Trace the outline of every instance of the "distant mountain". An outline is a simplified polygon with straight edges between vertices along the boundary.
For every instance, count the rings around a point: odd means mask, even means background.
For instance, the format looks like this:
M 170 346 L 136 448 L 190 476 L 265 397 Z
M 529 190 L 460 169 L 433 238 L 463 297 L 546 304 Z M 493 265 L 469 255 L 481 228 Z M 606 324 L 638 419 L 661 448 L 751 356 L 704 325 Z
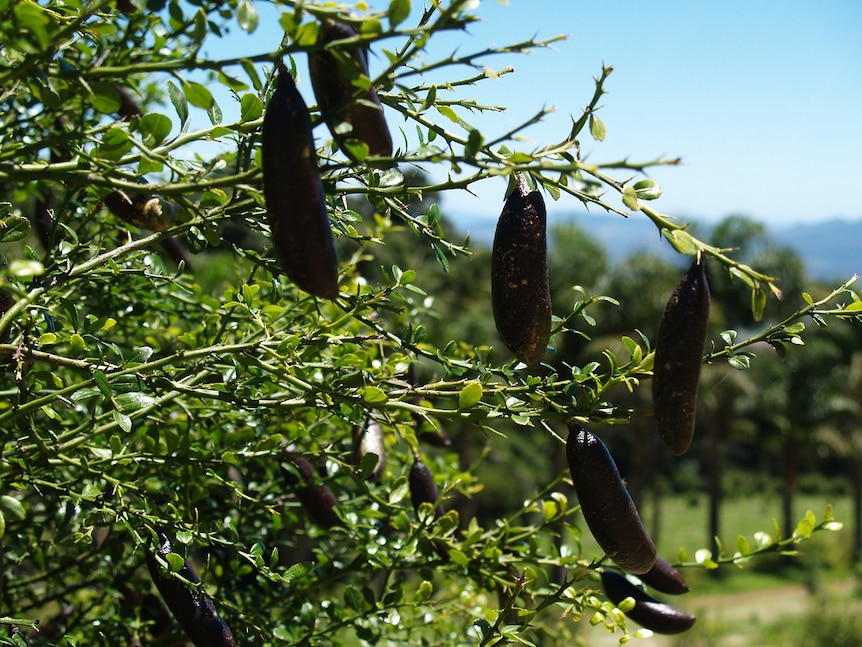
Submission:
M 796 250 L 803 259 L 810 276 L 823 281 L 846 280 L 855 274 L 862 276 L 862 219 L 856 220 L 833 219 L 822 223 L 794 225 L 771 229 L 771 233 L 777 241 Z
M 808 274 L 815 280 L 828 282 L 843 281 L 855 274 L 862 275 L 862 218 L 854 220 L 835 219 L 813 224 L 795 224 L 770 228 L 770 235 L 776 243 L 794 249 L 804 261 Z M 589 214 L 571 214 L 560 218 L 571 218 L 607 249 L 611 259 L 617 261 L 636 251 L 649 251 L 670 259 L 677 257 L 669 244 L 659 235 L 654 225 L 644 217 L 625 218 L 610 214 L 593 215 Z M 491 247 L 497 219 L 479 218 L 469 218 L 461 216 L 451 220 L 458 222 L 470 222 L 465 229 L 470 232 L 471 240 Z

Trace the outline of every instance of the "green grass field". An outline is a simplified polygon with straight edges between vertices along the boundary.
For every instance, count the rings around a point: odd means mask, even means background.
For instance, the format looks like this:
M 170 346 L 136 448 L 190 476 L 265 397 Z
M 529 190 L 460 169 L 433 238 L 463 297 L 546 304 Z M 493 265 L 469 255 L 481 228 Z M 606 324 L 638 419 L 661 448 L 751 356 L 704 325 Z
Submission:
M 659 553 L 672 563 L 677 563 L 680 549 L 684 548 L 692 560 L 696 550 L 712 545 L 708 534 L 707 501 L 703 494 L 690 497 L 668 497 L 663 500 L 660 514 L 661 522 L 657 530 L 654 523 L 654 509 L 648 504 L 643 507 L 642 519 L 656 540 Z M 851 545 L 850 528 L 851 502 L 849 498 L 821 495 L 805 495 L 798 498 L 795 507 L 794 523 L 803 517 L 807 510 L 811 510 L 818 521 L 822 520 L 826 505 L 831 503 L 836 519 L 844 523 L 846 528 L 838 532 L 822 532 L 800 545 L 800 569 L 790 569 L 790 573 L 816 567 L 826 567 L 829 571 L 846 572 Z M 732 554 L 736 549 L 738 535 L 744 535 L 753 546 L 753 533 L 761 531 L 774 535 L 773 519 L 781 523 L 780 501 L 764 497 L 744 497 L 726 500 L 722 507 L 720 539 L 727 553 Z M 752 561 L 742 567 L 728 565 L 720 567 L 722 574 L 731 575 L 761 570 L 759 563 L 772 557 Z M 601 556 L 601 551 L 584 525 L 583 547 L 585 556 Z M 699 569 L 686 569 L 686 577 L 697 579 L 703 572 Z M 753 577 L 755 587 L 763 584 L 763 577 Z M 706 586 L 706 592 L 713 593 L 712 586 Z M 704 580 L 715 580 L 711 576 Z
M 680 569 L 693 590 L 688 595 L 667 600 L 694 613 L 699 619 L 692 630 L 678 637 L 657 636 L 637 643 L 649 647 L 705 647 L 750 645 L 790 647 L 815 644 L 826 647 L 862 646 L 862 606 L 854 570 L 850 564 L 851 534 L 851 502 L 848 497 L 799 496 L 795 509 L 796 522 L 810 509 L 820 522 L 827 504 L 833 505 L 835 518 L 846 525 L 842 531 L 819 533 L 798 546 L 800 555 L 790 561 L 771 555 L 756 559 L 742 566 L 724 565 L 715 573 L 696 568 Z M 704 496 L 690 497 L 668 497 L 662 502 L 661 523 L 656 533 L 659 552 L 673 564 L 677 561 L 680 547 L 684 548 L 692 560 L 696 550 L 710 545 L 707 529 L 707 502 Z M 780 502 L 763 495 L 726 500 L 722 508 L 720 537 L 727 553 L 736 551 L 737 535 L 743 535 L 753 544 L 753 536 L 758 530 L 774 534 L 773 519 L 780 521 Z M 598 646 L 617 644 L 619 636 L 605 635 L 594 628 L 584 633 L 588 644 Z M 603 554 L 586 531 L 582 545 L 585 557 Z M 647 526 L 655 533 L 651 506 L 643 506 L 642 515 Z

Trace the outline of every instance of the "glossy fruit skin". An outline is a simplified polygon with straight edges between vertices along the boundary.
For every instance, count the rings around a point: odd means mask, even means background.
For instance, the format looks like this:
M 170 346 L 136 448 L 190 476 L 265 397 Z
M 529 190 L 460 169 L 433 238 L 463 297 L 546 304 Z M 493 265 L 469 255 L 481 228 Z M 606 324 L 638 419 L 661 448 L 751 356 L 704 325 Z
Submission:
M 658 556 L 654 565 L 649 571 L 638 576 L 644 583 L 660 592 L 671 595 L 681 595 L 686 593 L 690 590 L 688 585 L 679 572 L 664 559 Z
M 551 323 L 551 307 L 549 287 L 547 256 L 546 211 L 544 201 L 540 193 L 532 190 L 520 176 L 515 187 L 508 197 L 497 224 L 492 248 L 491 285 L 493 315 L 497 329 L 503 342 L 517 358 L 532 368 L 540 363 L 545 354 L 550 337 Z
M 280 468 L 286 481 L 295 488 L 296 494 L 309 516 L 319 525 L 325 528 L 331 528 L 345 525 L 335 512 L 338 505 L 337 499 L 329 487 L 318 482 L 318 477 L 315 470 L 309 461 L 302 456 L 294 455 L 290 460 L 298 475 L 283 466 Z
M 634 574 L 644 574 L 653 567 L 657 558 L 655 544 L 647 532 L 636 508 L 621 478 L 615 462 L 604 444 L 597 436 L 573 423 L 570 428 L 566 446 L 566 454 L 573 482 L 585 521 L 599 545 L 605 552 L 621 569 Z
M 673 454 L 682 455 L 688 450 L 693 438 L 696 415 L 698 384 L 707 332 L 710 306 L 710 293 L 702 258 L 697 258 L 676 287 L 667 304 L 661 320 L 655 350 L 652 389 L 656 428 L 662 440 Z
M 6 314 L 16 302 L 15 298 L 8 292 L 4 289 L 0 289 L 0 317 Z M 11 329 L 8 327 L 0 331 L 0 343 L 5 344 L 9 343 L 11 336 Z M 0 253 L 0 269 L 7 267 L 8 263 L 4 254 Z M 0 356 L 0 360 L 4 360 L 8 357 L 5 353 Z
M 613 571 L 603 570 L 601 574 L 601 579 L 604 591 L 611 602 L 618 604 L 628 597 L 633 597 L 636 605 L 624 614 L 643 627 L 660 634 L 677 634 L 688 630 L 694 625 L 696 617 L 674 606 L 658 601 L 633 584 L 624 576 Z
M 414 462 L 410 470 L 408 477 L 408 483 L 411 500 L 414 510 L 418 511 L 419 507 L 424 503 L 436 504 L 439 499 L 439 494 L 432 473 L 428 467 L 421 459 L 417 458 Z M 445 512 L 441 504 L 438 504 L 435 511 L 436 516 L 442 516 Z
M 362 463 L 362 459 L 368 454 L 373 454 L 377 456 L 377 463 L 367 479 L 376 483 L 380 481 L 386 465 L 386 451 L 384 434 L 382 426 L 375 419 L 369 418 L 360 426 L 355 426 L 353 433 L 353 463 L 358 466 Z
M 357 47 L 343 48 L 339 51 L 347 56 L 348 61 L 340 61 L 332 51 L 322 48 L 308 52 L 308 59 L 310 78 L 319 109 L 337 145 L 350 158 L 358 162 L 344 143 L 351 138 L 366 143 L 370 156 L 391 157 L 393 148 L 391 136 L 379 98 L 373 87 L 360 93 L 351 81 L 359 76 L 369 77 L 366 50 Z M 353 38 L 358 34 L 351 26 L 329 20 L 322 20 L 317 45 L 324 46 L 335 41 Z M 350 131 L 345 134 L 341 132 L 344 122 L 350 125 Z
M 155 556 L 148 552 L 147 557 L 148 570 L 159 592 L 172 614 L 195 645 L 199 647 L 235 647 L 236 642 L 229 627 L 218 614 L 211 599 L 196 591 L 191 590 L 176 578 L 163 576 Z M 157 529 L 159 544 L 156 552 L 162 558 L 172 551 L 172 541 L 165 531 Z M 181 577 L 195 584 L 201 581 L 191 565 L 186 561 L 178 573 Z
M 318 166 L 310 116 L 305 103 L 286 68 L 279 72 L 278 85 L 267 104 L 262 129 L 262 151 L 263 183 L 267 217 L 272 233 L 273 245 L 277 259 L 290 280 L 303 290 L 320 298 L 335 299 L 338 295 L 338 260 L 328 214 L 325 193 Z

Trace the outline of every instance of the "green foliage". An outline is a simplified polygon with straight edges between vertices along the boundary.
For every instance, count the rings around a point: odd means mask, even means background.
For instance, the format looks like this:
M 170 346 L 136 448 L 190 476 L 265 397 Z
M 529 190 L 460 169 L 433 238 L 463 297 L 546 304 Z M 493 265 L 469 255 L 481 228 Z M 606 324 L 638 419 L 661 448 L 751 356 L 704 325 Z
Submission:
M 580 160 L 577 139 L 585 127 L 600 142 L 606 129 L 595 113 L 611 68 L 603 68 L 588 106 L 556 143 L 524 151 L 520 135 L 545 112 L 505 133 L 481 132 L 479 116 L 503 106 L 484 106 L 458 92 L 507 71 L 475 66 L 475 59 L 545 47 L 554 41 L 533 41 L 426 59 L 426 46 L 440 31 L 463 30 L 476 19 L 469 1 L 434 3 L 418 17 L 408 1 L 392 0 L 384 11 L 285 0 L 279 22 L 286 36 L 254 58 L 211 58 L 202 48 L 233 27 L 255 32 L 260 18 L 250 1 L 122 2 L 0 3 L 0 142 L 0 241 L 10 261 L 2 270 L 2 289 L 13 301 L 0 317 L 5 369 L 0 378 L 0 517 L 3 644 L 169 644 L 184 640 L 155 594 L 144 562 L 160 527 L 176 538 L 165 564 L 174 572 L 190 561 L 241 645 L 424 644 L 565 643 L 584 619 L 619 632 L 623 619 L 597 588 L 593 555 L 581 554 L 577 512 L 560 458 L 565 422 L 638 422 L 646 412 L 616 395 L 640 392 L 653 367 L 648 331 L 674 272 L 647 259 L 607 275 L 604 252 L 578 231 L 561 231 L 551 258 L 555 294 L 566 293 L 554 313 L 556 357 L 533 372 L 517 364 L 497 341 L 488 309 L 488 252 L 459 239 L 439 208 L 446 191 L 465 190 L 479 180 L 525 172 L 552 198 L 567 193 L 610 213 L 648 217 L 679 252 L 706 254 L 715 272 L 732 274 L 755 295 L 778 292 L 773 280 L 649 206 L 662 190 L 641 176 L 647 168 L 676 161 L 594 163 Z M 404 134 L 394 158 L 375 168 L 354 164 L 325 139 L 317 153 L 341 260 L 339 299 L 318 301 L 284 279 L 271 251 L 261 186 L 260 127 L 279 61 L 295 74 L 316 40 L 320 18 L 353 21 L 359 42 L 380 52 L 387 65 L 372 82 Z M 802 317 L 858 319 L 860 309 L 848 283 L 744 339 L 728 331 L 707 359 L 750 364 L 753 344 L 799 345 Z M 379 482 L 365 480 L 374 465 L 354 461 L 352 438 L 370 416 L 384 427 L 387 463 Z M 774 535 L 743 552 L 693 558 L 702 567 L 785 550 L 832 523 L 828 518 L 783 541 Z M 117 191 L 171 216 L 164 231 L 130 223 L 106 207 Z M 444 510 L 410 504 L 408 472 L 418 456 L 431 468 Z M 425 445 L 422 433 L 447 428 L 449 446 Z M 414 170 L 434 164 L 452 172 L 442 183 Z M 217 102 L 216 85 L 236 101 L 236 117 Z M 331 493 L 335 520 L 322 514 L 320 492 Z M 445 85 L 427 80 L 442 69 Z

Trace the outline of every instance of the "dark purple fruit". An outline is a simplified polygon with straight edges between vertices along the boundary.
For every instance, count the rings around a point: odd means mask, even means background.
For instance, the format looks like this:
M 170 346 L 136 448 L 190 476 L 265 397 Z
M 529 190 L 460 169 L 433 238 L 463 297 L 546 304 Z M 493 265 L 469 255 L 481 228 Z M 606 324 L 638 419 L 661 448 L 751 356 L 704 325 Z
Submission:
M 538 191 L 531 191 L 525 180 L 519 176 L 515 187 L 507 199 L 497 225 L 492 249 L 491 284 L 493 315 L 497 329 L 503 342 L 517 358 L 529 366 L 537 366 L 544 356 L 550 338 L 551 314 L 547 258 L 546 215 L 544 200 Z
M 149 194 L 140 194 L 130 195 L 124 191 L 117 190 L 105 196 L 104 203 L 115 216 L 133 226 L 158 232 L 168 229 L 171 225 L 171 219 L 165 211 L 159 198 Z
M 335 512 L 338 505 L 337 500 L 330 488 L 323 484 L 319 483 L 318 475 L 309 461 L 301 456 L 291 456 L 290 461 L 295 471 L 283 466 L 281 468 L 282 473 L 288 483 L 295 488 L 296 494 L 309 516 L 319 525 L 326 528 L 330 528 L 345 525 Z
M 4 289 L 0 289 L 0 318 L 7 313 L 17 301 L 9 292 Z M 8 327 L 0 331 L 0 343 L 4 344 L 9 343 L 11 336 L 10 328 Z M 4 254 L 0 253 L 0 269 L 7 267 L 8 263 Z
M 637 574 L 647 573 L 654 565 L 657 557 L 655 544 L 647 532 L 636 508 L 621 478 L 617 467 L 606 446 L 598 437 L 574 423 L 570 428 L 566 448 L 566 454 L 573 482 L 584 518 L 598 544 L 613 561 L 623 570 Z
M 437 504 L 435 513 L 438 517 L 443 515 L 445 512 L 441 504 L 438 503 L 439 495 L 437 487 L 432 473 L 426 464 L 418 457 L 414 462 L 408 476 L 408 484 L 412 503 L 414 510 L 418 510 L 422 503 Z
M 130 92 L 120 86 L 114 86 L 114 89 L 117 93 L 120 99 L 120 105 L 118 112 L 122 120 L 127 121 L 136 116 L 141 117 L 145 114 L 142 109 Z
M 54 217 L 55 199 L 55 195 L 53 189 L 47 187 L 42 189 L 37 195 L 35 206 L 33 221 L 34 228 L 44 249 L 46 250 L 50 249 L 53 239 L 55 227 Z
M 155 585 L 170 611 L 188 636 L 197 647 L 235 647 L 236 642 L 229 627 L 219 615 L 211 599 L 199 591 L 188 587 L 177 578 L 163 575 L 155 555 L 147 552 L 147 566 Z M 155 554 L 163 558 L 172 551 L 172 540 L 163 530 L 157 529 L 159 544 Z M 200 579 L 187 560 L 177 575 L 194 584 L 200 583 Z
M 162 249 L 167 256 L 177 265 L 182 262 L 187 273 L 192 273 L 194 270 L 190 254 L 187 246 L 183 240 L 174 236 L 170 236 L 161 240 L 160 242 Z
M 638 576 L 644 583 L 660 592 L 671 595 L 680 595 L 689 592 L 689 587 L 679 572 L 664 559 L 658 556 L 654 566 L 649 571 Z
M 316 296 L 334 300 L 338 295 L 338 260 L 329 220 L 325 193 L 318 166 L 310 116 L 306 105 L 287 70 L 282 67 L 278 79 L 278 84 L 266 108 L 261 134 L 264 195 L 267 215 L 276 256 L 287 276 L 300 288 Z
M 676 455 L 683 455 L 691 444 L 694 432 L 698 386 L 710 309 L 710 294 L 705 272 L 703 259 L 699 256 L 678 284 L 670 298 L 661 319 L 655 350 L 652 388 L 656 429 L 669 450 Z
M 674 606 L 659 601 L 653 598 L 632 583 L 624 576 L 613 571 L 603 570 L 601 576 L 603 588 L 609 600 L 616 605 L 628 597 L 635 599 L 635 606 L 624 614 L 643 627 L 660 634 L 676 634 L 681 633 L 691 628 L 695 622 L 696 617 Z
M 362 90 L 352 82 L 361 77 L 368 80 L 367 50 L 358 47 L 340 48 L 336 51 L 325 46 L 335 41 L 353 38 L 357 35 L 355 30 L 348 25 L 328 20 L 322 20 L 318 41 L 319 48 L 308 53 L 310 77 L 314 93 L 321 113 L 340 149 L 351 159 L 359 162 L 346 144 L 353 140 L 364 143 L 372 156 L 391 157 L 393 144 L 380 100 L 374 88 Z

